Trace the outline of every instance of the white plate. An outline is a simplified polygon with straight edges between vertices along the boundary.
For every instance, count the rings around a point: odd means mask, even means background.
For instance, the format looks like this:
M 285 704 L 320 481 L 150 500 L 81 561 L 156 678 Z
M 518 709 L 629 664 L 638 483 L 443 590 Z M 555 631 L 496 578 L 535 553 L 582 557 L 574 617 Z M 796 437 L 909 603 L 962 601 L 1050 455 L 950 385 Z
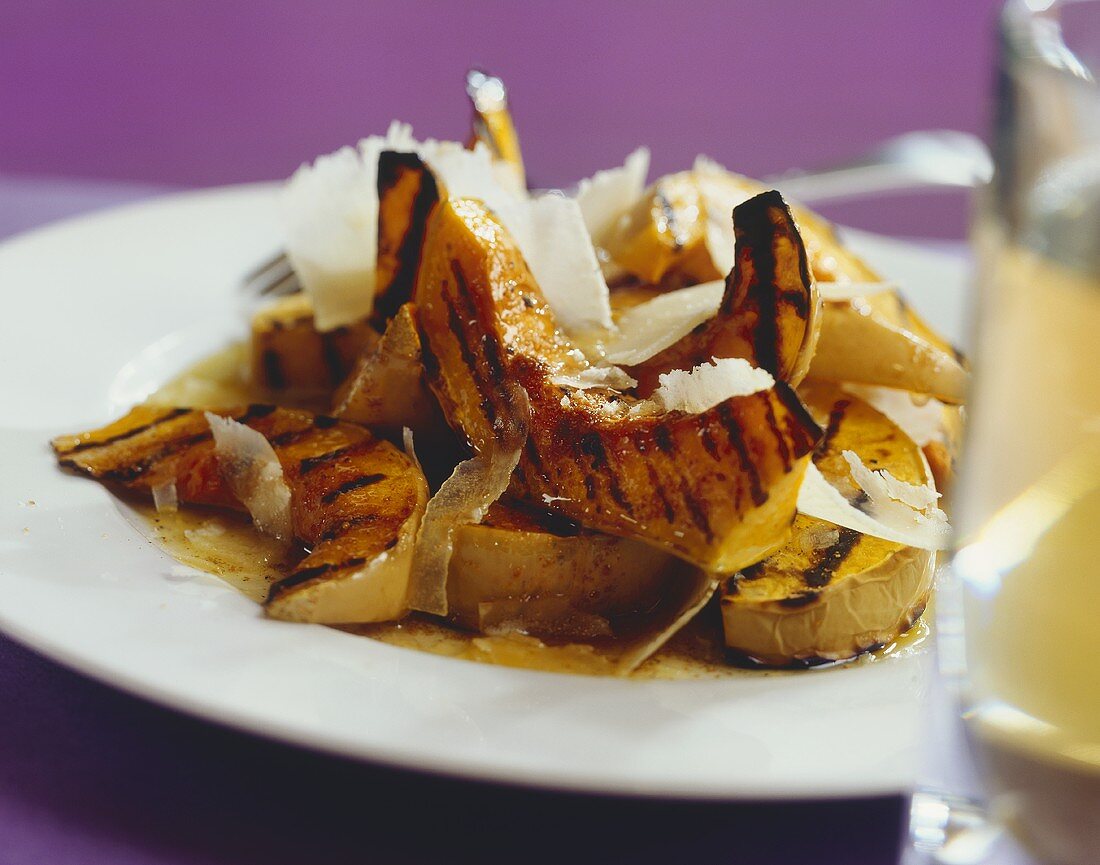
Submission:
M 0 503 L 0 627 L 15 638 L 91 676 L 169 706 L 244 730 L 328 751 L 423 770 L 572 790 L 705 798 L 776 798 L 890 794 L 906 788 L 914 776 L 928 654 L 794 676 L 688 681 L 619 681 L 499 668 L 397 648 L 325 628 L 266 620 L 257 606 L 215 578 L 182 568 L 133 529 L 104 487 L 57 471 L 47 443 L 52 435 L 93 427 L 114 417 L 180 368 L 243 328 L 236 283 L 241 273 L 277 246 L 270 187 L 240 187 L 172 197 L 56 225 L 0 245 L 0 284 L 4 291 L 0 339 L 0 445 L 5 458 Z M 953 337 L 959 337 L 965 271 L 958 258 L 862 235 L 857 245 L 912 294 L 918 306 Z

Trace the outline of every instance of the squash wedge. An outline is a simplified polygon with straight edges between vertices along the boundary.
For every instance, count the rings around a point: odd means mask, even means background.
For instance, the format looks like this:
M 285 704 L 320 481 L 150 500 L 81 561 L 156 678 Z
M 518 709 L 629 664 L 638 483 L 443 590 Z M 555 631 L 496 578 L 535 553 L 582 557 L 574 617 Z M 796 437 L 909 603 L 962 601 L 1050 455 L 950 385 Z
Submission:
M 772 389 L 729 399 L 698 415 L 645 408 L 637 398 L 600 388 L 581 389 L 553 383 L 556 377 L 578 375 L 591 367 L 581 351 L 564 336 L 510 236 L 482 204 L 468 200 L 442 202 L 431 217 L 415 291 L 429 379 L 450 424 L 479 452 L 495 439 L 494 423 L 513 410 L 502 386 L 505 381 L 518 382 L 526 391 L 531 410 L 529 438 L 513 478 L 512 492 L 597 531 L 638 539 L 670 551 L 709 572 L 730 573 L 765 556 L 785 539 L 794 513 L 794 503 L 808 457 L 821 433 L 790 388 L 780 380 Z
M 774 554 L 727 580 L 719 597 L 727 646 L 738 655 L 768 666 L 802 665 L 847 659 L 892 641 L 911 626 L 923 611 L 931 589 L 936 553 L 873 537 L 801 514 L 795 520 L 790 540 Z M 808 408 L 826 427 L 826 436 L 813 458 L 816 466 L 829 480 L 849 477 L 847 465 L 841 454 L 845 450 L 855 451 L 869 468 L 886 468 L 898 479 L 920 485 L 931 478 L 919 448 L 894 423 L 859 399 L 828 385 L 806 384 L 799 392 Z
M 257 312 L 253 317 L 251 331 L 251 375 L 253 384 L 263 392 L 271 395 L 284 394 L 294 397 L 307 397 L 330 393 L 344 380 L 360 353 L 374 345 L 379 336 L 365 320 L 324 332 L 318 331 L 315 325 L 311 302 L 307 294 L 295 294 L 281 299 Z
M 639 381 L 639 392 L 645 395 L 654 389 L 659 375 L 671 369 L 689 369 L 717 358 L 742 358 L 795 386 L 805 375 L 817 344 L 820 302 L 817 287 L 809 271 L 805 248 L 788 206 L 777 192 L 771 191 L 754 196 L 733 210 L 733 227 L 736 239 L 736 255 L 717 314 L 702 327 L 695 329 L 667 348 L 629 371 Z
M 265 405 L 254 405 L 222 414 L 261 433 L 273 447 L 290 490 L 293 535 L 311 549 L 290 573 L 273 585 L 264 608 L 271 617 L 299 621 L 339 623 L 388 621 L 407 613 L 407 597 L 413 542 L 428 499 L 427 485 L 419 468 L 403 452 L 359 426 L 304 412 Z M 242 508 L 219 470 L 212 431 L 202 411 L 139 405 L 123 418 L 99 430 L 53 440 L 60 464 L 104 482 L 145 493 L 173 483 L 180 502 Z

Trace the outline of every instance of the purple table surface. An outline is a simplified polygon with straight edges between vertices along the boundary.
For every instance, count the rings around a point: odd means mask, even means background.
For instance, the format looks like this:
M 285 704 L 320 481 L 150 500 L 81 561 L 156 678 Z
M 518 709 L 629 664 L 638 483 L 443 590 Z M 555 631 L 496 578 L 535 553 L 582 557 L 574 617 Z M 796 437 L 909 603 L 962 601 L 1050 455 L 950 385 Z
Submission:
M 895 865 L 905 806 L 901 798 L 779 804 L 748 803 L 706 804 L 570 795 L 443 779 L 335 759 L 240 734 L 163 709 L 82 677 L 0 635 L 0 865 L 230 865 L 274 865 L 305 862 L 344 863 L 624 863 L 721 862 L 730 865 Z M 0 237 L 57 218 L 150 195 L 155 190 L 145 186 L 49 180 L 31 181 L 0 176 Z

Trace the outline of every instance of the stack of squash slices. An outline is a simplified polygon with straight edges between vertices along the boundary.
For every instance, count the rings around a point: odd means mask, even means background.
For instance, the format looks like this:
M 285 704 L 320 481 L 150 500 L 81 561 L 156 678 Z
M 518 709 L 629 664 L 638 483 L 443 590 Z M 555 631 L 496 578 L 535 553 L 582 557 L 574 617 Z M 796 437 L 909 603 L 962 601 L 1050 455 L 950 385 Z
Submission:
M 453 194 L 429 147 L 378 147 L 376 249 L 369 313 L 332 325 L 310 285 L 255 312 L 250 342 L 197 365 L 109 426 L 52 441 L 61 466 L 101 481 L 131 500 L 155 500 L 148 512 L 176 556 L 244 587 L 273 619 L 330 624 L 402 645 L 495 663 L 586 673 L 639 675 L 659 667 L 681 676 L 728 667 L 802 668 L 853 659 L 899 641 L 918 622 L 928 602 L 945 524 L 935 502 L 954 474 L 967 378 L 964 358 L 915 314 L 898 291 L 846 247 L 825 220 L 759 184 L 700 159 L 692 170 L 659 178 L 587 235 L 610 320 L 580 328 L 558 292 L 539 285 L 547 256 L 488 200 Z M 522 158 L 507 106 L 475 104 L 473 147 L 526 205 Z

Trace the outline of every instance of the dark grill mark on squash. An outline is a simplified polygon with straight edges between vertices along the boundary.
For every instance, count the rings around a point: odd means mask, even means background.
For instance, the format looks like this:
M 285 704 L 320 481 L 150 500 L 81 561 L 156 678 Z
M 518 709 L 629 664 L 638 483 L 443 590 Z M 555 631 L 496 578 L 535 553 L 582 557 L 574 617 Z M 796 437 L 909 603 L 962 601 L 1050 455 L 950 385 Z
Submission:
M 765 419 L 769 429 L 776 440 L 777 448 L 785 470 L 790 470 L 792 463 L 790 448 L 785 436 L 779 427 L 771 400 L 765 400 Z
M 844 419 L 846 411 L 850 405 L 850 400 L 838 400 L 830 411 L 826 429 L 822 438 L 817 448 L 817 452 L 824 455 L 828 452 L 833 439 L 837 433 Z
M 828 585 L 833 576 L 858 543 L 862 536 L 860 532 L 848 528 L 840 527 L 838 540 L 823 551 L 815 563 L 803 573 L 803 578 L 806 585 L 812 588 L 821 588 Z
M 195 434 L 169 442 L 154 452 L 133 463 L 121 465 L 103 472 L 98 476 L 108 480 L 123 483 L 129 483 L 143 476 L 152 470 L 164 460 L 200 443 L 212 439 L 212 433 L 208 430 L 203 433 Z M 75 466 L 74 461 L 62 461 L 63 465 Z
M 395 186 L 400 175 L 409 172 L 416 172 L 418 185 L 413 198 L 409 222 L 396 254 L 397 264 L 390 283 L 384 288 L 376 299 L 375 314 L 384 319 L 390 319 L 403 303 L 408 300 L 416 280 L 428 220 L 432 210 L 439 199 L 438 188 L 433 174 L 415 154 L 386 151 L 380 155 L 378 170 L 379 202 L 383 201 L 389 190 Z
M 674 523 L 676 518 L 676 513 L 675 509 L 667 495 L 662 482 L 658 474 L 652 465 L 647 462 L 646 466 L 649 478 L 654 491 L 661 503 L 663 508 L 666 520 L 670 525 Z
M 82 442 L 60 453 L 68 455 L 99 447 L 105 446 L 129 439 L 154 428 L 161 424 L 186 414 L 191 413 L 192 409 L 182 408 L 176 408 L 154 420 L 101 440 Z
M 343 446 L 322 454 L 310 457 L 303 458 L 299 463 L 299 474 L 304 476 L 312 471 L 319 466 L 332 462 L 360 448 L 365 442 L 360 442 Z
M 321 497 L 322 504 L 332 504 L 336 499 L 345 494 L 354 490 L 369 486 L 384 480 L 386 476 L 383 474 L 373 474 L 363 475 L 344 482 Z
M 681 494 L 694 524 L 705 536 L 708 543 L 713 542 L 714 536 L 704 507 L 696 498 L 686 478 L 681 478 L 680 489 Z
M 667 455 L 671 456 L 675 454 L 676 448 L 669 427 L 663 422 L 658 422 L 652 429 L 653 438 L 658 448 Z
M 781 607 L 796 609 L 807 606 L 818 599 L 819 593 L 815 591 L 808 591 L 782 599 L 778 602 Z
M 734 416 L 728 401 L 720 404 L 716 408 L 718 415 L 726 429 L 730 444 L 736 450 L 741 467 L 749 482 L 750 495 L 755 505 L 759 506 L 768 500 L 768 494 L 763 490 L 758 469 L 748 452 L 740 425 Z
M 362 557 L 353 557 L 338 563 L 328 563 L 295 571 L 284 579 L 273 584 L 267 599 L 268 603 L 286 591 L 332 572 L 361 566 L 366 563 L 366 559 Z

